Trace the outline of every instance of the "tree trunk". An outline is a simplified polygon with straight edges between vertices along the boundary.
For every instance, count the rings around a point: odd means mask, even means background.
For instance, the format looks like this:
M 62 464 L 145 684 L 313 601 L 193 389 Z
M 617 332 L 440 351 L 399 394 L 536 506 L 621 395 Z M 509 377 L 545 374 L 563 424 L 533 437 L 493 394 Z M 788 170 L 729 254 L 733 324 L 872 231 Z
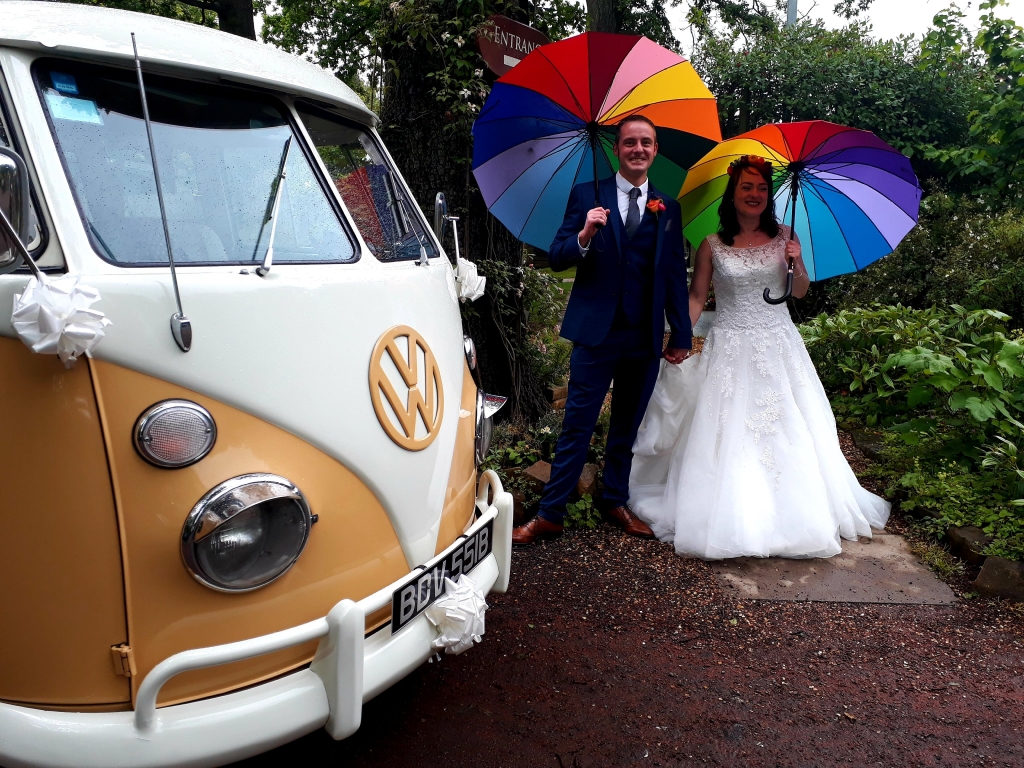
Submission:
M 620 18 L 618 11 L 618 0 L 588 0 L 587 4 L 588 14 L 588 31 L 615 33 L 619 32 Z
M 252 0 L 212 0 L 211 2 L 182 0 L 185 4 L 209 10 L 214 10 L 218 15 L 219 30 L 253 40 L 256 39 L 253 4 Z
M 745 133 L 750 130 L 750 112 L 751 94 L 749 89 L 743 88 L 741 94 L 741 102 L 739 110 L 737 135 Z
M 460 243 L 464 256 L 480 264 L 481 273 L 489 277 L 486 295 L 464 309 L 464 326 L 477 345 L 482 385 L 486 391 L 511 397 L 508 416 L 532 420 L 548 409 L 541 385 L 523 353 L 525 318 L 519 289 L 524 247 L 488 212 L 471 172 L 472 139 L 469 124 L 452 116 L 430 91 L 434 84 L 422 75 L 431 69 L 422 60 L 431 54 L 405 44 L 403 39 L 383 51 L 383 58 L 396 64 L 390 68 L 381 103 L 381 134 L 428 220 L 432 220 L 434 198 L 438 191 L 445 191 L 451 215 L 459 216 Z M 451 238 L 444 245 L 450 254 L 455 255 Z M 500 279 L 499 271 L 511 276 L 511 281 Z M 492 265 L 492 274 L 488 275 L 488 264 Z

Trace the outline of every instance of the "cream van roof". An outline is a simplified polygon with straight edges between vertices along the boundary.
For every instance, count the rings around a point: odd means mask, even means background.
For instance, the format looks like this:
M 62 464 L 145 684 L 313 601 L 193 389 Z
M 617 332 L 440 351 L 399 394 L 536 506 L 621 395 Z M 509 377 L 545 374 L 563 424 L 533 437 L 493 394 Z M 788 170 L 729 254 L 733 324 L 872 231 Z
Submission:
M 335 105 L 351 115 L 374 121 L 374 117 L 352 90 L 329 72 L 297 56 L 286 53 L 272 46 L 190 23 L 127 11 L 82 5 L 24 0 L 0 0 L 0 45 L 31 49 L 47 55 L 132 60 L 131 33 L 136 33 L 141 61 L 158 69 L 169 66 L 187 68 L 237 81 L 269 86 L 277 90 L 313 98 Z

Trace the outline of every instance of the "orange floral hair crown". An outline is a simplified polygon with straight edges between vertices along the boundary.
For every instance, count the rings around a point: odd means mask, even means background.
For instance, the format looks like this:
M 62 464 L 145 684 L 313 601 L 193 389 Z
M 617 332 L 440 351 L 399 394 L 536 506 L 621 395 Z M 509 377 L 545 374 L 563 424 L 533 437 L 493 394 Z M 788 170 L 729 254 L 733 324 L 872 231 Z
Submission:
M 752 155 L 743 155 L 732 161 L 728 167 L 727 172 L 729 176 L 734 175 L 736 169 L 755 166 L 768 168 L 770 171 L 772 168 L 772 162 L 763 157 Z

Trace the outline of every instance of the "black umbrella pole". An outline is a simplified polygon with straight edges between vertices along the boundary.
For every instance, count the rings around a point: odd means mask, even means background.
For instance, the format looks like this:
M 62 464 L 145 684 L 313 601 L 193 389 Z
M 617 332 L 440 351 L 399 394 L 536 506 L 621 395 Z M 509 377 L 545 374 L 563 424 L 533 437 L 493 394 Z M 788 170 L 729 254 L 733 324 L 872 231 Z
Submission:
M 789 258 L 786 283 L 786 288 L 782 296 L 775 298 L 770 297 L 770 288 L 766 287 L 763 293 L 763 297 L 764 301 L 772 305 L 776 305 L 781 304 L 791 297 L 792 293 L 794 278 L 794 270 L 795 266 L 793 258 Z M 792 204 L 790 241 L 795 240 L 795 220 L 798 191 L 798 177 L 795 173 L 793 177 L 791 202 Z
M 595 130 L 591 135 L 594 181 L 594 188 L 595 202 L 594 207 L 600 207 L 599 190 L 598 165 L 597 155 L 599 138 Z M 603 225 L 598 222 L 595 226 L 600 229 Z

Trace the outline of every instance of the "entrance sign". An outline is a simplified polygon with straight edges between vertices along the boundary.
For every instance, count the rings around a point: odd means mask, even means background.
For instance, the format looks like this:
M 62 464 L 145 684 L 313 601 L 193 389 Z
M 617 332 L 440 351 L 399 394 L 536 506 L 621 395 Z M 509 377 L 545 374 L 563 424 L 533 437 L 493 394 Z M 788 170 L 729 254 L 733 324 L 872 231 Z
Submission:
M 544 34 L 531 27 L 512 20 L 504 16 L 496 14 L 491 16 L 477 40 L 478 46 L 488 68 L 499 76 L 509 71 L 534 49 L 551 41 Z

